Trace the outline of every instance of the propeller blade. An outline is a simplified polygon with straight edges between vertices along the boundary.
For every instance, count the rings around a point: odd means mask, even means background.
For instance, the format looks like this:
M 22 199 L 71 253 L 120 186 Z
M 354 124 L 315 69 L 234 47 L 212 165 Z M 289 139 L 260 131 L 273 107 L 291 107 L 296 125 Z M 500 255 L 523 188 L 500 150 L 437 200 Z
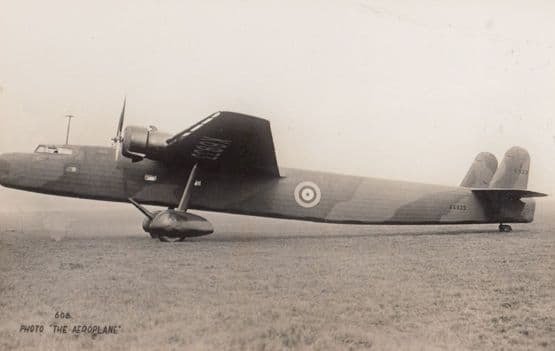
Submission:
M 115 160 L 119 162 L 121 151 L 121 144 L 123 140 L 122 133 L 122 132 L 124 121 L 126 102 L 126 97 L 124 97 L 123 105 L 122 108 L 115 137 L 111 139 L 112 141 L 115 145 L 116 146 L 115 151 Z
M 121 144 L 120 142 L 116 142 L 115 153 L 115 160 L 117 163 L 120 159 L 120 156 L 122 152 L 121 149 Z
M 125 110 L 126 104 L 126 97 L 124 97 L 124 100 L 122 108 L 117 129 L 116 138 L 118 142 L 121 141 L 121 137 L 124 121 Z

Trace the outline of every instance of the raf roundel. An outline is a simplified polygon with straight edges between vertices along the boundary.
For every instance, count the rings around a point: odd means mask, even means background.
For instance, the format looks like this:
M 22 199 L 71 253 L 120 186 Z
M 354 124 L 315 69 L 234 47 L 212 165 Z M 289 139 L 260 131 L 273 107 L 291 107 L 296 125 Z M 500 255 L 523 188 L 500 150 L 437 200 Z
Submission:
M 301 206 L 305 208 L 311 208 L 317 206 L 321 199 L 321 193 L 320 189 L 317 184 L 309 181 L 305 181 L 298 184 L 295 189 L 294 194 L 295 199 L 297 203 Z

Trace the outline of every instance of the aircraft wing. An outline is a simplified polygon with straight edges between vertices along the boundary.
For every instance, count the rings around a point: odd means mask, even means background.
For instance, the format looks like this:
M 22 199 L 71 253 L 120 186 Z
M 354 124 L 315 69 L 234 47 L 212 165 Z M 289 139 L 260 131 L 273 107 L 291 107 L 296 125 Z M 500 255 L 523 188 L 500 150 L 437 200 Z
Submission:
M 219 172 L 246 175 L 261 175 L 273 177 L 280 177 L 269 120 L 232 112 L 218 112 L 211 115 L 167 140 L 167 151 L 171 154 L 172 158 L 192 164 L 197 163 L 204 169 Z

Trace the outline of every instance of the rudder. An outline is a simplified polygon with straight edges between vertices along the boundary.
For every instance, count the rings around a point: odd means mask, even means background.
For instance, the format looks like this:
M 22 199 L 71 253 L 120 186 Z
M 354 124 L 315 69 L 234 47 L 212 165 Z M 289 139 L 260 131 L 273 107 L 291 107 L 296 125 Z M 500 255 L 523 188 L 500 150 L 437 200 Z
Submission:
M 482 188 L 488 188 L 490 182 L 496 171 L 498 166 L 498 162 L 495 156 L 488 152 L 480 152 L 476 157 L 466 175 L 460 185 L 461 187 Z
M 530 157 L 527 151 L 523 148 L 516 146 L 511 148 L 506 152 L 502 161 L 499 167 L 495 173 L 489 185 L 489 188 L 506 189 L 527 189 L 530 161 Z

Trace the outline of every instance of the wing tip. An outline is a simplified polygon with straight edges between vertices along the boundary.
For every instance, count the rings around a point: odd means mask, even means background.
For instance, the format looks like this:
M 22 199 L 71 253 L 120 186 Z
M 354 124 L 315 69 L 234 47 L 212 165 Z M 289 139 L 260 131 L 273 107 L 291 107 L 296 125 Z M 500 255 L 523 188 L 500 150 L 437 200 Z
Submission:
M 269 124 L 270 122 L 269 120 L 264 118 L 250 115 L 242 113 L 231 111 L 219 111 L 220 114 L 224 116 L 238 117 L 243 118 L 247 118 L 263 122 L 265 122 Z

